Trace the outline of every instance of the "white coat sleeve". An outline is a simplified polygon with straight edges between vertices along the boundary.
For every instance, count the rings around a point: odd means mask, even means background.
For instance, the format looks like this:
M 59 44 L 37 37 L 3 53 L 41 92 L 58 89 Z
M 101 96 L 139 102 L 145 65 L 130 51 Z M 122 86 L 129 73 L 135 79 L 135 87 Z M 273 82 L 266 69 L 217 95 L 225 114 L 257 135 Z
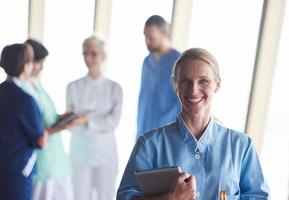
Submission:
M 74 110 L 73 97 L 73 86 L 70 84 L 69 84 L 66 89 L 66 112 L 70 112 Z
M 117 126 L 119 122 L 121 114 L 122 102 L 122 91 L 121 87 L 117 84 L 114 84 L 111 90 L 111 102 L 110 107 L 105 113 L 93 112 L 87 124 L 88 131 L 91 132 L 104 133 L 109 132 L 113 132 Z

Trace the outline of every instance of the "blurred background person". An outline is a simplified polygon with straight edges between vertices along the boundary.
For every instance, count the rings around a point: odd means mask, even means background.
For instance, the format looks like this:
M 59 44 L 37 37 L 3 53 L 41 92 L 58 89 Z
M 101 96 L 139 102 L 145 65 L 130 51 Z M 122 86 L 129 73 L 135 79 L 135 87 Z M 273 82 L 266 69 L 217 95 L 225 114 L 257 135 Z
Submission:
M 24 91 L 25 83 L 30 77 L 33 67 L 33 51 L 30 46 L 22 44 L 15 44 L 4 47 L 1 55 L 0 65 L 4 70 L 8 76 L 5 82 L 0 84 L 0 170 L 0 200 L 32 200 L 32 177 L 35 171 L 34 165 L 36 160 L 36 155 L 33 151 L 37 148 L 42 147 L 47 143 L 48 132 L 44 131 L 42 126 L 40 112 L 36 103 L 32 96 L 31 96 Z
M 170 26 L 160 15 L 154 15 L 149 17 L 145 23 L 144 30 L 145 41 L 149 54 L 143 61 L 141 80 L 141 85 L 138 103 L 137 126 L 137 132 L 136 139 L 145 132 L 162 126 L 176 120 L 180 107 L 176 94 L 174 93 L 171 81 L 171 77 L 173 66 L 180 54 L 178 51 L 171 46 L 170 37 Z
M 42 86 L 40 79 L 40 75 L 43 68 L 43 64 L 48 54 L 48 50 L 39 42 L 33 39 L 29 39 L 25 42 L 33 47 L 34 53 L 34 61 L 32 75 L 29 80 L 29 87 L 27 91 L 29 93 L 35 98 L 41 113 L 41 121 L 44 128 L 48 131 L 49 135 L 48 143 L 45 148 L 36 151 L 38 159 L 36 163 L 37 167 L 37 172 L 33 179 L 34 180 L 33 187 L 33 200 L 54 200 L 58 199 L 69 200 L 73 200 L 73 190 L 71 180 L 71 164 L 68 156 L 64 150 L 61 135 L 55 133 L 60 133 L 61 130 L 75 126 L 86 122 L 86 116 L 80 116 L 64 124 L 54 126 L 57 120 L 63 116 L 58 116 L 54 103 Z
M 96 190 L 98 200 L 110 200 L 115 199 L 115 183 L 118 170 L 118 157 L 114 131 L 118 125 L 121 113 L 122 101 L 122 90 L 119 84 L 103 76 L 101 69 L 105 59 L 105 47 L 104 41 L 95 36 L 91 36 L 83 41 L 83 51 L 84 61 L 88 70 L 88 74 L 84 77 L 74 81 L 67 86 L 67 111 L 82 112 L 86 111 L 92 113 L 86 125 L 72 129 L 70 153 L 74 174 L 73 173 L 74 194 L 75 200 L 88 200 L 92 199 L 92 190 Z

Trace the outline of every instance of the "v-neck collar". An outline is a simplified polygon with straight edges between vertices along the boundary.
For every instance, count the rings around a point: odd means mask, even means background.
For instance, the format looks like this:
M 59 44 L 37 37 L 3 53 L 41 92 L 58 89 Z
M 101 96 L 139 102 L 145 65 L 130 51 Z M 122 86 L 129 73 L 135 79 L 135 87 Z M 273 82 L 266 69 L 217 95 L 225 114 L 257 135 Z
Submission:
M 189 145 L 189 147 L 195 150 L 196 151 L 204 152 L 206 148 L 211 142 L 213 138 L 214 133 L 213 131 L 214 119 L 211 115 L 209 123 L 207 127 L 199 140 L 198 141 L 190 131 L 188 127 L 180 114 L 177 119 L 177 123 L 178 129 L 184 142 Z

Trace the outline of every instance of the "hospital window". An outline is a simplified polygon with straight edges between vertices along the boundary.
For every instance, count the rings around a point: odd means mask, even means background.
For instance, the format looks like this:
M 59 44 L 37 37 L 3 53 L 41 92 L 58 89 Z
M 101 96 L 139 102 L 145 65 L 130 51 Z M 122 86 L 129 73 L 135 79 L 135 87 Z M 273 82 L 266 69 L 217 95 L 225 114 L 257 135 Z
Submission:
M 200 47 L 209 50 L 217 59 L 220 67 L 221 83 L 221 87 L 215 98 L 213 106 L 213 115 L 228 127 L 244 132 L 250 92 L 257 45 L 260 21 L 262 12 L 263 0 L 244 0 L 240 1 L 222 0 L 215 1 L 207 0 L 195 0 L 193 3 L 188 47 Z
M 283 24 L 283 29 L 282 29 L 276 66 L 274 74 L 273 84 L 272 88 L 268 114 L 264 137 L 264 142 L 261 157 L 262 165 L 271 191 L 272 199 L 285 200 L 289 199 L 289 159 L 288 155 L 289 151 L 289 129 L 288 125 L 289 119 L 289 93 L 288 91 L 289 81 L 288 77 L 289 73 L 289 59 L 288 55 L 289 49 L 289 5 L 287 2 Z
M 10 0 L 8 1 L 0 1 L 0 22 L 1 26 L 0 37 L 0 52 L 2 52 L 2 50 L 6 45 L 16 43 L 20 43 L 24 42 L 27 38 L 28 30 L 28 11 L 29 1 L 27 0 Z M 0 82 L 1 82 L 6 79 L 6 74 L 2 68 L 0 68 Z
M 169 23 L 171 20 L 173 5 L 173 0 L 121 0 L 115 1 L 113 1 L 110 34 L 110 39 L 106 74 L 110 78 L 117 81 L 122 87 L 124 93 L 123 96 L 123 102 L 122 115 L 119 126 L 116 131 L 116 135 L 119 148 L 119 159 L 120 161 L 118 181 L 120 179 L 130 153 L 135 142 L 136 126 L 137 109 L 142 63 L 144 58 L 148 53 L 145 44 L 143 32 L 144 24 L 148 17 L 155 14 L 162 15 Z

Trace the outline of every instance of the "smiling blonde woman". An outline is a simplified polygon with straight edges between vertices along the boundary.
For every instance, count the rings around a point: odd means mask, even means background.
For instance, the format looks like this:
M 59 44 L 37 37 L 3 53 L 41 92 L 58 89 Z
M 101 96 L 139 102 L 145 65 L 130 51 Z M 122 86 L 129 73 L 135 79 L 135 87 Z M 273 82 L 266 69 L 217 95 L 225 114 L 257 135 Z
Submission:
M 211 106 L 215 93 L 220 89 L 221 83 L 217 61 L 208 51 L 198 48 L 194 48 L 186 50 L 177 61 L 174 67 L 173 74 L 173 84 L 181 105 L 181 111 L 175 122 L 149 132 L 140 137 L 134 148 L 126 168 L 120 185 L 118 190 L 117 199 L 121 200 L 144 199 L 160 200 L 163 199 L 169 200 L 188 199 L 208 200 L 219 199 L 220 194 L 225 195 L 227 199 L 258 200 L 262 200 L 269 199 L 269 193 L 267 185 L 265 181 L 256 151 L 253 146 L 252 141 L 247 135 L 225 127 L 217 122 L 211 113 Z M 184 173 L 180 175 L 172 186 L 168 193 L 154 197 L 144 197 L 136 181 L 134 171 L 176 166 L 179 165 Z M 194 183 L 196 180 L 196 187 Z

